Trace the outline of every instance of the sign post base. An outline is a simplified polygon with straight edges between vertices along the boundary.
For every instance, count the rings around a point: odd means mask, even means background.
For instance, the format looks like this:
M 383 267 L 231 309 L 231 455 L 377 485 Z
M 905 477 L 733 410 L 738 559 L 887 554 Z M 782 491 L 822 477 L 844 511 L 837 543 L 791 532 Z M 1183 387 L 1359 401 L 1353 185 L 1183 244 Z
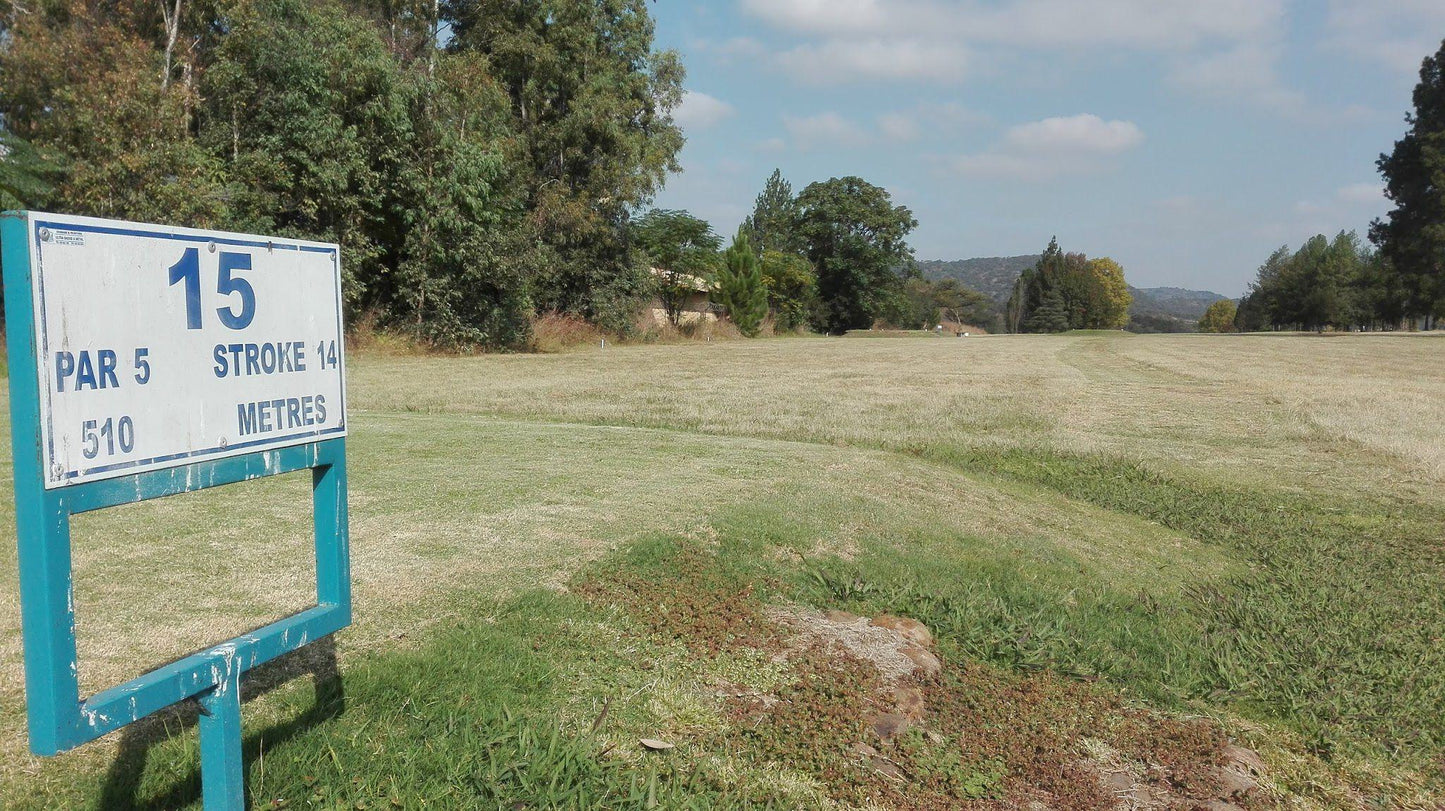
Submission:
M 240 671 L 234 655 L 223 656 L 218 664 L 218 685 L 197 697 L 200 705 L 199 730 L 203 806 L 206 811 L 243 811 L 245 792 L 242 741 Z
M 203 806 L 206 811 L 242 811 L 245 796 L 241 722 L 240 672 L 233 657 L 226 657 L 223 661 L 224 670 L 216 687 L 198 697 L 201 712 L 199 722 Z

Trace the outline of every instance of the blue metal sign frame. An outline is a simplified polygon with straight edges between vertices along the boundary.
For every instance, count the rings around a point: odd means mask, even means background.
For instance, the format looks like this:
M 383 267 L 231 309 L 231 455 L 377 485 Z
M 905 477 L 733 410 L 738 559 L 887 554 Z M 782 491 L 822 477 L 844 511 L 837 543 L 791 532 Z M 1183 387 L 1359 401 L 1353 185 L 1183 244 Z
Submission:
M 53 489 L 45 489 L 30 245 L 25 213 L 0 214 L 0 261 L 3 265 L 20 587 L 30 745 L 35 755 L 57 755 L 190 697 L 199 700 L 203 798 L 206 809 L 241 809 L 244 802 L 244 776 L 241 759 L 240 679 L 246 671 L 350 625 L 351 604 L 345 439 L 332 439 Z M 70 516 L 139 501 L 303 470 L 312 470 L 316 574 L 316 606 L 191 655 L 87 698 L 80 697 L 74 616 Z

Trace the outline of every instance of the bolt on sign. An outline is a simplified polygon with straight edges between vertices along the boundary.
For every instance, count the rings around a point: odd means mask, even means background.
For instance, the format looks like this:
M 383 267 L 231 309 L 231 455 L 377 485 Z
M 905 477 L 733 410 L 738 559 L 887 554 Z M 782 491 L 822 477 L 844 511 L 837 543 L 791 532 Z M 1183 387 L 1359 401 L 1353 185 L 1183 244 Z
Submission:
M 207 810 L 243 807 L 239 680 L 245 671 L 348 626 L 351 614 L 345 456 L 346 421 L 339 246 L 330 244 L 31 212 L 8 212 L 0 217 L 0 246 L 6 307 L 22 620 L 31 749 L 38 755 L 56 755 L 185 699 L 199 701 L 203 796 Z M 69 524 L 75 514 L 305 469 L 312 471 L 317 605 L 88 697 L 79 695 Z

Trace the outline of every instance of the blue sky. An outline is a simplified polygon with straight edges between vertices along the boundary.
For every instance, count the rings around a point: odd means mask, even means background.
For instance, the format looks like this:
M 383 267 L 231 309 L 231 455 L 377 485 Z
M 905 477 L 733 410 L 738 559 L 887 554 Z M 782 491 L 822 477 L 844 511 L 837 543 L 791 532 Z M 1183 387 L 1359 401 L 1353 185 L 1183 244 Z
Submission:
M 1445 0 L 718 0 L 714 3 L 659 0 L 653 6 L 659 47 L 677 49 L 688 67 L 687 98 L 675 114 L 688 135 L 682 166 L 655 204 L 690 210 L 730 236 L 775 166 L 800 190 L 810 182 L 853 174 L 887 188 L 921 223 L 911 239 L 920 260 L 1038 253 L 1055 233 L 1066 250 L 1116 258 L 1137 286 L 1176 285 L 1239 295 L 1269 253 L 1282 244 L 1297 245 L 1313 234 L 1365 229 L 1387 209 L 1373 161 L 1401 135 L 1420 61 L 1445 39 Z

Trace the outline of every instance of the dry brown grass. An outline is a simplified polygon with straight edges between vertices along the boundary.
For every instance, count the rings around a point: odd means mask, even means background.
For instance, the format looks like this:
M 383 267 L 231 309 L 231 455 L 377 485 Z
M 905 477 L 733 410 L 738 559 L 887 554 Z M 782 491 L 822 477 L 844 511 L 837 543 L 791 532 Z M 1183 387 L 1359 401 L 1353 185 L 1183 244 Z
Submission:
M 566 351 L 586 346 L 599 346 L 603 340 L 611 340 L 616 338 L 585 319 L 575 315 L 556 312 L 549 312 L 536 315 L 531 322 L 532 333 L 531 346 L 534 351 L 542 353 L 554 353 Z
M 518 418 L 644 426 L 837 444 L 908 447 L 944 442 L 960 446 L 1047 445 L 1070 450 L 1106 450 L 1176 471 L 1228 480 L 1286 480 L 1303 489 L 1402 494 L 1441 501 L 1439 483 L 1445 476 L 1445 375 L 1440 374 L 1445 339 L 1404 335 L 1304 336 L 1079 336 L 1024 336 L 807 339 L 622 347 L 607 355 L 363 361 L 352 375 L 354 401 L 386 410 L 497 414 Z M 427 382 L 440 376 L 455 381 L 441 391 Z

